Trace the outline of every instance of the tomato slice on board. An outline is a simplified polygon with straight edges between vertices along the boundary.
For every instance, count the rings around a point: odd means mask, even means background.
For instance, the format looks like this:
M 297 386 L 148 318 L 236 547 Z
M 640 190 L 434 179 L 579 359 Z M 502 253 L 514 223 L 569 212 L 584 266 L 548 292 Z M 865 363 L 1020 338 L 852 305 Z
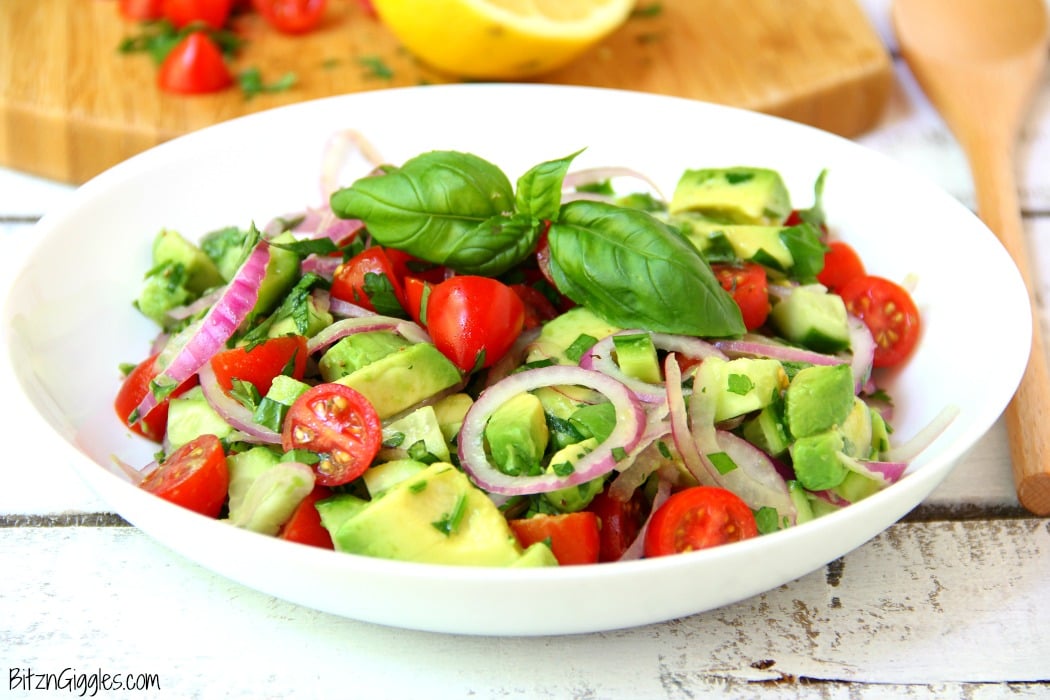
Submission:
M 353 481 L 366 471 L 380 449 L 382 440 L 382 426 L 374 407 L 362 394 L 347 386 L 334 383 L 323 383 L 309 389 L 296 400 L 287 413 L 282 433 L 282 446 L 284 450 L 303 449 L 319 453 L 320 461 L 313 466 L 317 476 L 316 483 L 326 486 L 335 486 Z
M 590 510 L 570 513 L 553 515 L 541 514 L 528 518 L 508 520 L 509 525 L 522 547 L 527 547 L 537 542 L 547 542 L 560 565 L 593 564 L 599 562 L 599 530 L 597 516 Z
M 770 311 L 767 277 L 764 267 L 756 263 L 746 263 L 742 265 L 716 264 L 710 266 L 723 288 L 729 293 L 740 308 L 745 326 L 749 330 L 755 330 L 764 324 Z
M 229 473 L 225 454 L 220 440 L 214 435 L 206 434 L 198 437 L 176 450 L 144 478 L 140 485 L 143 489 L 180 506 L 209 517 L 217 518 L 226 499 L 229 485 Z
M 277 537 L 286 540 L 327 549 L 335 549 L 330 533 L 322 524 L 320 515 L 315 506 L 316 502 L 332 495 L 332 491 L 325 487 L 319 485 L 314 487 L 313 491 L 298 505 L 289 519 L 282 527 Z
M 876 345 L 873 363 L 875 367 L 889 367 L 899 364 L 907 358 L 917 344 L 921 327 L 920 314 L 910 294 L 904 288 L 885 278 L 868 275 L 853 279 L 838 291 L 850 313 L 861 319 L 867 326 L 873 335 Z
M 233 5 L 232 0 L 163 0 L 162 9 L 163 16 L 167 19 L 177 28 L 182 28 L 196 22 L 202 23 L 214 29 L 223 29 L 230 15 Z
M 158 71 L 158 85 L 164 91 L 181 94 L 197 94 L 213 92 L 224 89 L 233 83 L 232 75 L 218 46 L 206 33 L 198 31 L 189 33 L 167 54 Z
M 327 4 L 327 0 L 253 0 L 254 7 L 264 18 L 268 23 L 280 32 L 288 34 L 299 34 L 311 31 L 317 27 L 323 19 Z
M 817 276 L 818 281 L 831 291 L 835 292 L 854 278 L 864 276 L 866 272 L 864 265 L 856 251 L 848 244 L 842 241 L 832 241 L 827 244 L 829 248 L 824 257 L 824 265 L 822 270 Z
M 436 347 L 462 370 L 467 372 L 489 367 L 501 358 L 511 347 L 524 327 L 525 308 L 520 298 L 510 287 L 492 278 L 468 275 L 458 275 L 433 286 L 428 298 L 426 310 L 427 328 Z
M 227 392 L 231 391 L 234 379 L 251 382 L 263 397 L 268 392 L 274 378 L 282 373 L 290 364 L 292 369 L 289 375 L 299 380 L 304 376 L 308 359 L 307 340 L 304 336 L 292 335 L 268 339 L 255 346 L 234 348 L 217 353 L 210 361 L 219 384 Z
M 355 304 L 369 310 L 386 315 L 395 315 L 406 306 L 402 277 L 397 271 L 391 258 L 383 248 L 376 246 L 366 249 L 341 265 L 335 271 L 330 291 L 333 297 Z
M 645 537 L 645 557 L 656 557 L 708 548 L 757 536 L 757 526 L 753 513 L 741 499 L 730 491 L 718 487 L 696 486 L 672 494 L 665 503 L 653 513 Z
M 134 424 L 128 424 L 128 418 L 150 390 L 150 382 L 160 373 L 156 363 L 159 353 L 151 356 L 137 365 L 125 378 L 114 401 L 114 408 L 121 421 L 133 431 L 156 442 L 160 442 L 165 435 L 170 398 L 183 393 L 197 384 L 198 380 L 196 375 L 186 380 L 167 397 L 156 405 L 147 415 Z
M 609 495 L 607 491 L 603 491 L 592 500 L 587 508 L 598 517 L 600 542 L 599 562 L 618 561 L 639 535 L 645 517 L 644 498 L 639 491 L 628 501 L 622 501 Z

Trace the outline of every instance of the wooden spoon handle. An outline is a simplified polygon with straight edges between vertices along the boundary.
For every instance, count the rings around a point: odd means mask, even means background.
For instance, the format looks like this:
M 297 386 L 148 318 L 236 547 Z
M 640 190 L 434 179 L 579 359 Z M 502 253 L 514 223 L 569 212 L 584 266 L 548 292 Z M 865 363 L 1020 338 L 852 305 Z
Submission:
M 969 144 L 968 151 L 976 189 L 979 216 L 999 238 L 1019 269 L 1027 289 L 1032 310 L 1033 331 L 1031 353 L 1028 364 L 1017 391 L 1005 413 L 1017 495 L 1021 505 L 1034 514 L 1042 516 L 1050 514 L 1050 373 L 1034 293 L 1035 284 L 1031 271 L 1013 170 L 1012 148 L 988 139 Z

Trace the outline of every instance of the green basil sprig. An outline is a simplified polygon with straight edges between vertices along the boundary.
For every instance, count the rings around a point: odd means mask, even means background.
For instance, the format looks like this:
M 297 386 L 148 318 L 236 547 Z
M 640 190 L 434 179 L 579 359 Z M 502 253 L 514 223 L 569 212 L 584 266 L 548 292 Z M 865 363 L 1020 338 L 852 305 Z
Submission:
M 416 257 L 467 274 L 500 275 L 532 254 L 540 236 L 550 221 L 551 273 L 560 292 L 618 326 L 643 327 L 659 332 L 718 337 L 741 335 L 745 330 L 739 308 L 723 289 L 698 251 L 674 229 L 644 211 L 602 202 L 579 201 L 561 205 L 562 181 L 576 153 L 535 166 L 519 178 L 515 190 L 499 167 L 477 156 L 453 151 L 434 151 L 411 158 L 402 166 L 358 181 L 332 195 L 331 207 L 339 217 L 362 220 L 376 243 L 396 247 Z
M 560 291 L 614 325 L 643 328 L 660 332 L 702 336 L 724 337 L 742 334 L 745 330 L 739 307 L 723 289 L 709 266 L 694 247 L 673 228 L 645 212 L 602 202 L 581 200 L 563 205 L 557 221 L 553 222 L 548 233 L 551 255 L 551 274 Z

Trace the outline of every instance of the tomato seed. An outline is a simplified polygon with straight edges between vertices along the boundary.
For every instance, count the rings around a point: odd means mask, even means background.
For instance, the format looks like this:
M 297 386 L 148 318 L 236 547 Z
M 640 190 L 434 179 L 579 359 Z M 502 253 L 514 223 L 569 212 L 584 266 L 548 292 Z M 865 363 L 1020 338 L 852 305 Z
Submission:
M 300 444 L 305 444 L 311 442 L 315 437 L 314 431 L 309 428 L 304 426 L 296 425 L 293 430 L 293 433 L 295 441 Z
M 335 461 L 342 465 L 347 465 L 353 463 L 353 456 L 342 450 L 332 450 L 331 456 Z

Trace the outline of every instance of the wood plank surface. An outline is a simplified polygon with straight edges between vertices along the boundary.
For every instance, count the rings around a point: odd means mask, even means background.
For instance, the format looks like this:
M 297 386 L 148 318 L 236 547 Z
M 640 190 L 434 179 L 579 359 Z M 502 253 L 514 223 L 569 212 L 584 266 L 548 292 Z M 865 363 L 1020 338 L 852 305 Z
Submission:
M 356 91 L 456 81 L 458 77 L 439 74 L 413 59 L 382 24 L 363 15 L 357 0 L 330 0 L 327 21 L 319 31 L 302 37 L 279 36 L 253 14 L 239 17 L 236 27 L 249 42 L 233 68 L 258 67 L 269 81 L 293 70 L 300 80 L 293 90 L 246 99 L 236 88 L 212 95 L 187 97 L 166 95 L 155 88 L 155 68 L 145 55 L 124 56 L 115 51 L 122 38 L 137 32 L 136 25 L 119 19 L 115 2 L 78 0 L 6 0 L 0 3 L 0 165 L 61 181 L 79 183 L 135 153 L 170 138 L 227 119 L 293 102 Z M 640 0 L 639 7 L 659 6 L 660 12 L 633 15 L 623 27 L 572 65 L 542 78 L 546 82 L 619 88 L 682 96 L 759 110 L 850 136 L 869 130 L 879 119 L 893 82 L 892 61 L 856 0 L 661 0 L 658 4 Z M 539 125 L 556 126 L 556 106 L 536 106 Z M 654 115 L 639 115 L 639 133 L 652 126 Z M 373 70 L 379 64 L 390 72 Z

